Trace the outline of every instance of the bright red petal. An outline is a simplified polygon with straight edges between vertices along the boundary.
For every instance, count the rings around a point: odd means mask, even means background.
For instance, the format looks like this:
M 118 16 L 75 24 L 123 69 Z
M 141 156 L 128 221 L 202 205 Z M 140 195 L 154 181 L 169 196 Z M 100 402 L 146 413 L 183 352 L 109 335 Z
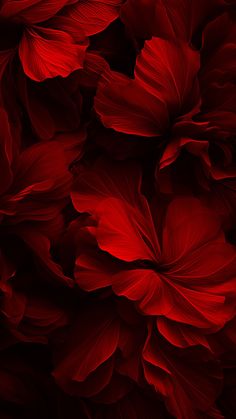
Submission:
M 140 192 L 140 171 L 138 166 L 134 165 L 107 164 L 101 161 L 96 168 L 89 170 L 82 170 L 76 182 L 72 195 L 72 199 L 77 210 L 87 212 L 93 215 L 98 221 L 98 227 L 94 229 L 94 233 L 101 249 L 124 261 L 131 261 L 139 259 L 147 259 L 155 260 L 159 251 L 159 247 L 149 208 L 146 200 Z
M 82 67 L 87 43 L 82 37 L 81 44 L 76 43 L 70 34 L 61 30 L 59 30 L 34 26 L 25 30 L 19 48 L 19 54 L 25 74 L 29 77 L 36 81 L 42 81 L 48 78 L 59 76 L 65 77 L 75 70 Z

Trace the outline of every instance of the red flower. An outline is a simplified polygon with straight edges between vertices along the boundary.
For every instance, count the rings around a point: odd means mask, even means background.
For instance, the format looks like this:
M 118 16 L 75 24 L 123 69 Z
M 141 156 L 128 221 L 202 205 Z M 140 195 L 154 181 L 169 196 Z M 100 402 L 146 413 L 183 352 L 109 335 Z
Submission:
M 162 334 L 172 343 L 182 347 L 201 343 L 208 346 L 203 335 L 218 330 L 235 314 L 235 283 L 236 253 L 235 248 L 226 242 L 220 223 L 216 215 L 195 198 L 174 199 L 168 206 L 164 219 L 155 203 L 150 204 L 140 190 L 141 175 L 138 167 L 132 164 L 109 165 L 103 161 L 92 169 L 85 169 L 77 179 L 72 195 L 73 203 L 78 211 L 91 213 L 95 220 L 95 225 L 87 228 L 88 232 L 95 237 L 99 248 L 117 259 L 117 264 L 114 269 L 114 260 L 110 264 L 102 262 L 105 255 L 90 247 L 90 252 L 86 254 L 86 246 L 78 251 L 76 263 L 76 278 L 79 285 L 88 291 L 111 285 L 115 293 L 135 302 L 143 314 L 157 316 L 157 325 Z M 119 265 L 119 261 L 127 262 L 125 266 Z

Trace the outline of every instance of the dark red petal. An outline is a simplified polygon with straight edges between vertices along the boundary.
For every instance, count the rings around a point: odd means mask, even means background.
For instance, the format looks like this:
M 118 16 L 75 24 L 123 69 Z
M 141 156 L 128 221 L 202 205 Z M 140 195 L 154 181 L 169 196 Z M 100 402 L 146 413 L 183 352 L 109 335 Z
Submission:
M 95 98 L 95 109 L 105 126 L 127 134 L 138 135 L 146 137 L 152 137 L 160 135 L 167 128 L 169 120 L 167 109 L 165 103 L 155 97 L 153 97 L 140 86 L 138 82 L 118 73 L 110 71 L 106 71 L 99 84 L 97 94 Z
M 65 388 L 71 381 L 80 383 L 86 380 L 93 372 L 96 374 L 97 369 L 103 365 L 110 359 L 116 350 L 119 338 L 119 323 L 109 305 L 103 304 L 94 304 L 92 308 L 82 313 L 83 321 L 79 320 L 74 326 L 73 335 L 70 335 L 66 345 L 66 349 L 61 360 L 54 371 L 54 375 L 59 383 Z
M 168 300 L 165 300 L 165 295 L 163 298 L 164 285 L 161 281 L 159 275 L 155 272 L 149 269 L 132 269 L 132 270 L 120 272 L 121 273 L 116 274 L 112 280 L 113 285 L 112 286 L 115 293 L 120 296 L 123 296 L 133 301 L 137 302 L 140 309 L 146 314 L 150 315 L 154 315 L 163 314 L 163 306 L 164 304 L 168 305 Z
M 13 179 L 13 175 L 11 166 L 13 161 L 14 151 L 14 145 L 9 123 L 7 115 L 4 109 L 0 108 L 0 122 L 1 126 L 0 139 L 0 172 L 1 176 L 0 187 L 0 194 L 4 193 L 10 186 Z
M 213 358 L 210 352 L 205 349 L 196 348 L 190 349 L 176 349 L 158 336 L 155 330 L 150 330 L 143 353 L 144 363 L 144 371 L 147 381 L 155 387 L 156 391 L 162 395 L 170 412 L 176 417 L 183 419 L 199 419 L 205 412 L 207 418 L 207 413 L 212 408 L 220 390 L 222 376 L 218 364 Z M 209 416 L 212 418 L 216 416 Z
M 28 148 L 20 154 L 15 170 L 14 179 L 8 192 L 2 198 L 0 202 L 0 210 L 11 217 L 8 221 L 14 223 L 24 220 L 40 220 L 42 221 L 53 220 L 59 213 L 69 196 L 69 190 L 71 182 L 71 175 L 68 169 L 65 150 L 61 144 L 54 141 L 51 142 L 38 144 Z
M 33 252 L 33 254 L 42 266 L 49 274 L 49 276 L 56 280 L 60 283 L 72 286 L 72 282 L 71 278 L 65 276 L 62 271 L 61 266 L 53 261 L 50 251 L 51 245 L 50 240 L 45 236 L 44 236 L 38 231 L 32 228 L 28 228 L 24 227 L 25 228 L 20 228 L 16 229 L 17 234 L 20 236 L 27 245 Z
M 155 261 L 158 254 L 158 248 L 154 246 L 158 244 L 153 239 L 155 236 L 155 232 L 153 229 L 151 217 L 148 220 L 144 219 L 142 212 L 119 200 L 108 198 L 98 208 L 96 214 L 99 220 L 97 229 L 95 230 L 95 234 L 99 247 L 114 256 L 124 261 L 145 260 L 151 260 Z
M 160 38 L 153 38 L 149 41 L 146 41 L 141 53 L 136 62 L 135 71 L 135 79 L 140 86 L 154 97 L 166 104 L 170 115 L 177 116 L 180 112 L 185 113 L 196 105 L 198 101 L 198 86 L 196 78 L 200 65 L 200 57 L 198 52 L 193 50 L 185 42 L 179 42 L 167 41 Z M 159 114 L 156 118 L 159 119 Z
M 106 251 L 116 257 L 125 261 L 130 261 L 140 259 L 148 259 L 155 260 L 159 251 L 159 246 L 148 205 L 146 200 L 140 192 L 140 170 L 138 166 L 124 164 L 111 165 L 101 161 L 97 166 L 97 170 L 82 170 L 80 175 L 77 180 L 72 195 L 72 199 L 77 210 L 87 212 L 95 216 L 98 221 L 98 227 L 94 229 L 93 234 L 94 232 L 100 248 Z
M 157 327 L 159 331 L 169 342 L 175 346 L 182 348 L 200 345 L 210 349 L 210 347 L 206 337 L 202 334 L 200 330 L 195 330 L 192 326 L 181 324 L 175 321 L 162 317 L 157 317 Z
M 0 16 L 6 18 L 10 18 L 17 17 L 17 19 L 29 22 L 30 24 L 34 24 L 40 22 L 45 21 L 49 19 L 53 16 L 62 8 L 67 4 L 72 2 L 69 0 L 20 0 L 22 1 L 14 0 L 3 0 L 0 10 Z
M 90 36 L 102 31 L 113 21 L 119 16 L 119 11 L 120 7 L 123 2 L 122 0 L 78 0 L 74 6 L 70 7 L 65 15 L 75 20 L 78 27 L 82 29 L 84 33 L 88 36 Z
M 190 42 L 197 29 L 201 29 L 201 25 L 205 22 L 208 17 L 211 18 L 224 4 L 224 0 L 210 0 L 206 2 L 205 0 L 180 0 L 178 3 L 174 0 L 127 0 L 121 10 L 121 18 L 135 36 L 141 37 L 146 39 L 155 36 L 168 39 L 181 39 Z

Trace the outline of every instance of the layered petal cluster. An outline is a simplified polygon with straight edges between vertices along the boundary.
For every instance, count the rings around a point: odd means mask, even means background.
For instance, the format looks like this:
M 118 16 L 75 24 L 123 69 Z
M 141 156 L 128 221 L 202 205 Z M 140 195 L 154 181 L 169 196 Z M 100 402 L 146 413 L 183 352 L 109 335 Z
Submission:
M 111 289 L 116 296 L 128 300 L 142 316 L 145 316 L 147 323 L 151 317 L 154 326 L 148 328 L 148 336 L 142 352 L 144 372 L 147 379 L 167 400 L 167 406 L 176 417 L 199 417 L 195 410 L 206 411 L 209 401 L 210 393 L 204 402 L 196 389 L 182 384 L 183 388 L 171 389 L 178 379 L 178 374 L 182 375 L 178 352 L 182 357 L 201 345 L 203 353 L 196 352 L 200 365 L 204 356 L 211 358 L 211 344 L 208 337 L 223 328 L 235 316 L 236 248 L 227 242 L 218 216 L 204 204 L 200 199 L 189 197 L 175 198 L 162 208 L 159 201 L 149 202 L 141 192 L 141 170 L 137 163 L 110 164 L 102 159 L 92 168 L 81 169 L 74 186 L 72 194 L 73 204 L 79 212 L 89 213 L 93 217 L 81 226 L 72 225 L 78 249 L 75 257 L 75 278 L 80 287 L 89 292 Z M 186 369 L 186 381 L 206 380 L 204 368 L 201 373 L 197 367 L 198 378 L 194 378 L 195 372 L 192 364 L 188 373 Z M 183 412 L 179 412 L 178 398 L 181 397 L 184 404 Z M 164 361 L 163 354 L 170 350 L 170 359 Z M 169 371 L 168 365 L 176 362 L 180 364 Z M 171 374 L 171 378 L 164 380 L 163 374 Z M 220 371 L 212 373 L 219 374 L 217 388 L 220 386 Z M 157 341 L 163 342 L 163 353 Z M 203 405 L 197 399 L 194 405 L 193 397 L 199 397 Z M 201 391 L 208 384 L 200 384 Z M 84 237 L 84 247 L 79 242 Z M 212 393 L 213 401 L 217 392 Z M 83 229 L 77 233 L 76 229 Z M 155 370 L 157 366 L 161 371 Z
M 0 0 L 0 388 L 0 419 L 236 419 L 235 389 L 236 355 L 236 154 L 236 1 L 231 0 Z
M 61 130 L 73 131 L 79 128 L 81 105 L 81 95 L 79 89 L 80 84 L 83 84 L 83 75 L 90 61 L 90 56 L 85 56 L 90 44 L 90 37 L 102 31 L 117 18 L 122 1 L 118 0 L 104 2 L 99 0 L 49 0 L 41 1 L 35 0 L 20 1 L 3 0 L 0 6 L 1 41 L 0 46 L 0 102 L 10 115 L 14 113 L 19 125 L 24 124 L 24 117 L 22 121 L 21 106 L 25 108 L 25 113 L 30 118 L 33 131 L 40 139 L 49 139 Z M 75 77 L 70 75 L 77 70 L 81 70 L 81 75 Z M 19 98 L 21 103 L 19 109 Z
M 66 0 L 52 1 L 31 0 L 21 2 L 6 0 L 1 3 L 0 14 L 0 18 L 7 31 L 12 31 L 11 38 L 6 40 L 6 48 L 4 44 L 1 49 L 3 55 L 8 53 L 9 46 L 14 53 L 15 43 L 18 48 L 19 57 L 25 73 L 29 77 L 34 80 L 39 81 L 58 76 L 66 77 L 73 71 L 82 67 L 84 58 L 85 51 L 88 45 L 88 40 L 87 36 L 92 35 L 102 30 L 117 17 L 118 9 L 120 2 L 119 0 L 113 2 L 89 1 Z M 101 13 L 102 19 L 94 24 L 94 14 Z
M 172 120 L 192 112 L 194 108 L 198 106 L 199 98 L 199 91 L 197 77 L 200 57 L 198 52 L 191 49 L 186 43 L 179 41 L 166 40 L 161 38 L 154 37 L 146 42 L 136 62 L 133 80 L 118 73 L 109 71 L 105 73 L 100 83 L 95 102 L 95 108 L 105 126 L 109 127 L 121 132 L 148 137 L 164 136 L 168 131 Z

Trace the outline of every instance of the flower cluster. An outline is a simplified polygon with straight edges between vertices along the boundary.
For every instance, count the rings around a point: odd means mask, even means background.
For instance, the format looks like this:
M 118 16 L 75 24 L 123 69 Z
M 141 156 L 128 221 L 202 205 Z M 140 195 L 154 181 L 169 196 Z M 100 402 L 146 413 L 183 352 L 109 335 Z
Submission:
M 0 0 L 0 316 L 1 332 L 0 355 L 0 418 L 6 419 L 234 419 L 236 415 L 236 0 Z

